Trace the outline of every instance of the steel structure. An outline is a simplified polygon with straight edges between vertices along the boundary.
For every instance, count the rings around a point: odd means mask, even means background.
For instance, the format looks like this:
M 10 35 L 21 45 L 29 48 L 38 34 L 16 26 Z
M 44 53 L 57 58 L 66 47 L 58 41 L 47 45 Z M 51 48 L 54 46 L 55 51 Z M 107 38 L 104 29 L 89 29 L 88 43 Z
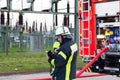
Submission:
M 22 13 L 29 13 L 42 14 L 60 14 L 71 15 L 75 15 L 75 13 L 69 12 L 71 13 L 61 12 L 49 12 L 37 11 L 29 11 L 17 10 L 12 10 L 0 9 L 1 12 L 9 12 L 7 11 L 11 12 Z
M 22 10 L 14 10 L 11 8 L 12 4 L 12 1 L 14 0 L 7 0 L 7 6 L 2 8 L 1 6 L 0 12 L 2 13 L 6 12 L 4 13 L 7 13 L 7 20 L 8 24 L 6 25 L 4 24 L 2 25 L 9 26 L 10 18 L 10 14 L 11 12 L 18 13 L 19 13 L 19 21 L 20 25 L 19 23 L 21 30 L 23 27 L 23 14 L 26 13 L 41 14 L 46 14 L 57 15 L 55 16 L 63 14 L 61 15 L 69 15 L 67 16 L 71 15 L 75 15 L 75 21 L 74 19 L 75 23 L 75 27 L 74 25 L 75 30 L 78 30 L 77 28 L 78 28 L 77 21 L 78 18 L 76 17 L 78 16 L 77 13 L 77 6 L 75 6 L 75 12 L 72 12 L 74 13 L 67 11 L 69 12 L 61 12 L 53 11 L 49 9 L 47 10 L 49 11 L 43 11 L 45 10 L 39 11 L 35 11 L 33 10 L 33 6 L 36 6 L 34 5 L 33 5 L 35 1 L 36 0 L 27 0 L 28 3 L 32 3 L 31 4 L 30 8 L 24 9 L 23 10 L 23 5 L 22 3 Z M 8 46 L 7 42 L 8 44 L 7 40 L 8 41 L 7 37 L 8 39 L 7 33 L 8 35 L 8 31 L 9 32 L 7 28 L 9 27 L 6 27 L 6 31 L 5 32 L 6 36 L 3 37 L 5 37 L 5 41 L 4 42 L 6 45 L 5 46 L 5 50 L 3 49 L 6 53 L 7 55 L 8 53 Z M 76 37 L 74 37 L 74 38 L 76 42 L 78 38 L 77 37 L 78 31 L 76 32 L 77 31 L 73 31 L 76 33 L 74 33 Z M 52 4 L 56 3 L 62 0 L 51 0 L 53 1 Z M 77 5 L 77 0 L 76 0 L 75 5 Z M 56 26 L 54 24 L 54 20 L 53 21 L 53 26 Z M 57 23 L 57 16 L 56 18 L 56 25 Z M 22 47 L 21 47 L 20 49 L 22 52 Z M 23 1 L 24 0 L 21 0 L 22 2 L 23 3 Z M 22 46 L 22 43 L 21 41 L 21 46 Z M 53 7 L 54 6 L 50 7 L 53 8 Z M 3 20 L 4 22 L 6 21 L 4 20 Z M 22 41 L 22 38 L 20 40 Z M 3 30 L 2 28 L 1 30 Z M 21 36 L 22 37 L 22 33 Z M 57 4 L 56 5 L 57 7 Z M 56 9 L 57 11 L 57 8 Z M 54 19 L 54 16 L 53 18 Z

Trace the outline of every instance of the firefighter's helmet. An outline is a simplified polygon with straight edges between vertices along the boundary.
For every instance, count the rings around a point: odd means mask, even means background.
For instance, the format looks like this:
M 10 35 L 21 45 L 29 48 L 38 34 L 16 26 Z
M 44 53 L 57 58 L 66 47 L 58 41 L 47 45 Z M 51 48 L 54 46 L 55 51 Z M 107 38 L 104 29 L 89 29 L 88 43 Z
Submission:
M 72 38 L 71 34 L 68 28 L 68 27 L 61 26 L 57 28 L 55 34 L 56 32 L 56 36 L 59 35 L 65 36 L 66 34 L 67 38 Z

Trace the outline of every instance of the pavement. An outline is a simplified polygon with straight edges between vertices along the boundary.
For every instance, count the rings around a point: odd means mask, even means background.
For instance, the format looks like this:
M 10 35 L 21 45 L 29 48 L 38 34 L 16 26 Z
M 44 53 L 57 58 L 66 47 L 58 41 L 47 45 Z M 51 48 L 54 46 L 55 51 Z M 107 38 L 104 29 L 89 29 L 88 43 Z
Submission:
M 37 79 L 46 78 L 50 78 L 50 76 L 48 72 L 43 72 L 41 73 L 27 74 L 20 74 L 12 75 L 4 76 L 0 76 L 0 80 L 24 80 Z M 110 75 L 102 75 L 104 76 L 92 76 L 80 78 L 77 78 L 77 80 L 120 80 L 120 77 L 118 77 Z M 85 72 L 80 76 L 93 75 L 95 74 L 96 75 L 96 73 L 87 73 Z

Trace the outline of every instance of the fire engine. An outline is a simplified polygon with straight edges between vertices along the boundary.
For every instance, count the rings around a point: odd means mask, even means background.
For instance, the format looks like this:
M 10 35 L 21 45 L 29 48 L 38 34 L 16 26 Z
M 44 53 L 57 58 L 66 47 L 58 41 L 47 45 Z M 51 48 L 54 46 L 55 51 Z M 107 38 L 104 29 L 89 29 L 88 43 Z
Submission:
M 82 60 L 86 62 L 90 62 L 97 54 L 98 53 L 104 48 L 104 47 L 109 46 L 109 49 L 93 63 L 90 67 L 93 72 L 104 73 L 114 75 L 119 75 L 120 73 L 120 0 L 79 0 L 78 5 L 79 24 L 79 53 L 82 58 Z

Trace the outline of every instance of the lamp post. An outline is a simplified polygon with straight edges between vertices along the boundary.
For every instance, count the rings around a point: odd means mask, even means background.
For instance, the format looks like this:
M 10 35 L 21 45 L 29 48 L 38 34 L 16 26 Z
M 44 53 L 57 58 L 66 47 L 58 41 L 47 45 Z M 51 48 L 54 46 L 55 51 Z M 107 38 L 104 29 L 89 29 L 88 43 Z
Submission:
M 74 14 L 75 12 L 74 19 L 74 23 L 75 21 L 74 26 L 75 24 L 74 33 L 75 36 L 74 37 L 75 42 L 79 43 L 77 42 L 79 41 L 78 34 L 79 33 L 78 30 L 79 30 L 78 27 L 78 14 L 77 16 L 78 10 L 78 0 L 75 0 L 74 5 L 75 6 L 74 9 Z
M 20 35 L 19 34 L 20 44 L 20 51 L 23 51 L 23 13 L 20 12 L 19 15 L 19 26 L 18 30 Z
M 8 8 L 7 17 L 7 22 L 5 32 L 6 36 L 5 34 L 5 50 L 7 56 L 8 54 L 8 30 L 10 21 L 10 17 L 9 13 L 10 15 L 10 11 L 12 4 L 12 0 L 7 0 L 7 10 Z

